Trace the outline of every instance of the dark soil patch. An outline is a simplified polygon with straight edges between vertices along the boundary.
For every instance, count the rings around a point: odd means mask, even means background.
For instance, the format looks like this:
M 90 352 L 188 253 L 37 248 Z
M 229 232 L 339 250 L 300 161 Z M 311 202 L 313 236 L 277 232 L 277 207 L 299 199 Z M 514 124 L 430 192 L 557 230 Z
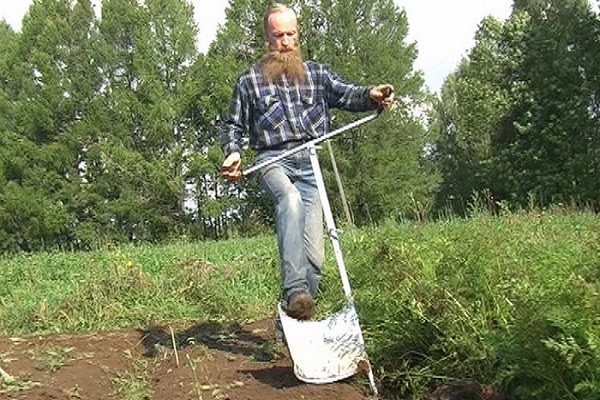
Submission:
M 0 400 L 48 400 L 53 399 L 76 400 L 265 400 L 300 399 L 313 400 L 363 400 L 372 398 L 366 377 L 355 377 L 348 380 L 325 385 L 306 384 L 295 377 L 287 349 L 276 338 L 272 319 L 243 326 L 234 324 L 202 323 L 183 327 L 180 322 L 166 323 L 145 328 L 85 334 L 65 334 L 19 337 L 0 337 Z M 438 387 L 423 400 L 503 400 L 502 396 L 486 386 L 468 380 Z M 7 382 L 2 372 L 10 376 Z
M 312 385 L 301 382 L 293 374 L 292 364 L 286 349 L 276 341 L 272 321 L 267 320 L 245 326 L 204 323 L 186 327 L 165 324 L 138 330 L 133 329 L 111 332 L 101 332 L 82 335 L 63 334 L 14 338 L 0 337 L 0 368 L 14 379 L 8 382 L 0 380 L 0 399 L 33 399 L 37 400 L 62 399 L 106 400 L 111 399 L 193 400 L 226 399 L 235 400 L 326 399 L 362 400 L 369 398 L 369 387 L 357 378 L 326 385 Z

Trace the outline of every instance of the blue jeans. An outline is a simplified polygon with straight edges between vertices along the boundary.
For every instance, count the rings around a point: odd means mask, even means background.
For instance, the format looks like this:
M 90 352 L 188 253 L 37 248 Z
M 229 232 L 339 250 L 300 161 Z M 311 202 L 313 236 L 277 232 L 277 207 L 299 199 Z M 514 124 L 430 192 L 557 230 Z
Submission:
M 275 204 L 276 225 L 279 253 L 281 261 L 282 299 L 285 306 L 291 294 L 300 291 L 307 291 L 316 299 L 324 258 L 323 214 L 308 149 L 303 150 L 276 162 L 260 170 L 258 179 L 261 186 Z M 259 153 L 257 157 L 257 163 L 276 156 L 283 152 L 278 150 L 267 150 Z

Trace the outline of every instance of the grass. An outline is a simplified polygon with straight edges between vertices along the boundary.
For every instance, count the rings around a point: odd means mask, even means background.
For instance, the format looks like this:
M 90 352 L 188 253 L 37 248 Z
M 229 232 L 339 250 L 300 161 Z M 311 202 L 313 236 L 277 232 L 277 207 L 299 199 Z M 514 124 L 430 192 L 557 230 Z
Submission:
M 73 359 L 71 354 L 74 348 L 70 347 L 56 347 L 52 346 L 47 348 L 34 350 L 33 353 L 32 358 L 37 369 L 48 372 L 56 372 L 65 365 L 66 365 Z
M 19 393 L 40 385 L 40 383 L 27 380 L 21 379 L 16 378 L 9 374 L 0 366 L 0 395 L 3 394 Z M 4 361 L 0 356 L 0 361 L 4 362 Z
M 221 319 L 228 320 L 240 315 L 248 319 L 261 317 L 272 310 L 277 293 L 277 253 L 271 237 L 253 240 L 241 240 L 235 243 L 178 243 L 156 246 L 124 247 L 116 249 L 77 254 L 51 253 L 17 256 L 0 261 L 0 318 L 0 331 L 11 334 L 55 332 L 63 331 L 78 332 L 101 330 L 141 324 L 154 319 Z
M 341 243 L 370 355 L 386 397 L 421 400 L 433 387 L 469 378 L 495 387 L 511 399 L 599 399 L 600 384 L 600 219 L 594 214 L 553 210 L 544 212 L 508 213 L 498 217 L 475 212 L 470 218 L 422 224 L 389 222 L 369 229 L 347 230 L 341 234 Z M 8 335 L 54 332 L 84 332 L 130 326 L 144 326 L 152 320 L 176 320 L 247 321 L 272 317 L 279 290 L 277 249 L 273 236 L 220 242 L 180 242 L 154 246 L 122 247 L 87 253 L 45 253 L 0 259 L 0 331 Z M 329 250 L 319 303 L 320 312 L 325 315 L 345 301 L 332 254 Z M 144 394 L 134 378 L 122 377 L 118 392 L 130 391 L 129 399 Z M 194 398 L 202 394 L 198 385 Z

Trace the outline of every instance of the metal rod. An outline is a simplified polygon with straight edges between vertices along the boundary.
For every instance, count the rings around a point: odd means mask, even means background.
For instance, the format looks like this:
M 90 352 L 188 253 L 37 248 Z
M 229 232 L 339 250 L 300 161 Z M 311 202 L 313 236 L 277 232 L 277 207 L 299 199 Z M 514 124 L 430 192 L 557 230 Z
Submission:
M 327 141 L 326 143 L 332 167 L 340 195 L 343 207 L 347 222 L 350 227 L 354 227 L 354 224 L 345 193 L 342 182 L 337 165 L 337 164 L 331 143 L 331 141 Z
M 338 233 L 333 216 L 327 194 L 315 147 L 310 148 L 310 159 L 317 187 L 325 221 L 339 271 L 344 292 L 348 301 L 353 301 L 352 296 L 352 292 L 339 241 Z
M 256 171 L 280 160 L 305 149 L 327 140 L 341 133 L 367 122 L 377 118 L 380 113 L 379 111 L 335 130 L 317 138 L 311 140 L 303 144 L 289 150 L 275 157 L 271 158 L 242 171 L 242 176 L 246 176 Z
M 347 300 L 354 308 L 354 301 L 351 287 L 340 244 L 338 233 L 328 198 L 315 146 L 310 149 L 310 159 L 314 174 L 326 224 L 327 229 L 333 250 L 340 277 L 342 282 L 342 286 Z M 374 377 L 371 365 L 367 359 L 368 367 L 368 375 L 371 388 L 373 392 L 374 396 L 378 396 L 378 390 L 375 384 Z M 359 327 L 359 342 L 364 349 L 364 338 Z

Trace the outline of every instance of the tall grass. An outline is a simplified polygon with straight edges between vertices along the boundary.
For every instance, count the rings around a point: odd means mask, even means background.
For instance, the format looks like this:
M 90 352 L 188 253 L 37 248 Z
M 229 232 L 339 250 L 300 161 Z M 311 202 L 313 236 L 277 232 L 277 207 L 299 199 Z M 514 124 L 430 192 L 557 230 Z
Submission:
M 361 314 L 364 318 L 371 351 L 388 390 L 401 398 L 422 399 L 428 387 L 455 380 L 470 379 L 492 384 L 512 398 L 525 399 L 600 399 L 600 220 L 593 214 L 565 214 L 555 213 L 510 214 L 500 217 L 481 215 L 468 219 L 436 224 L 416 225 L 389 224 L 377 229 L 355 233 L 353 253 L 354 280 Z
M 511 399 L 600 399 L 600 218 L 588 213 L 551 212 L 509 213 L 498 217 L 476 213 L 470 218 L 423 224 L 389 222 L 375 228 L 343 231 L 340 238 L 369 352 L 387 398 L 422 399 L 436 386 L 468 378 L 493 386 Z M 0 260 L 0 331 L 10 335 L 59 331 L 85 331 L 144 325 L 150 320 L 164 319 L 239 321 L 273 317 L 279 290 L 277 249 L 273 236 L 222 242 L 183 242 L 154 246 L 126 247 L 86 253 L 49 253 L 17 256 Z M 332 254 L 329 250 L 319 303 L 320 314 L 324 315 L 344 301 Z
M 261 318 L 271 312 L 278 292 L 276 247 L 272 238 L 241 239 L 233 243 L 206 242 L 200 243 L 177 243 L 153 246 L 127 247 L 84 253 L 47 253 L 12 257 L 0 261 L 0 331 L 12 334 L 37 332 L 102 330 L 141 324 L 157 319 L 234 319 L 240 316 L 246 319 Z

